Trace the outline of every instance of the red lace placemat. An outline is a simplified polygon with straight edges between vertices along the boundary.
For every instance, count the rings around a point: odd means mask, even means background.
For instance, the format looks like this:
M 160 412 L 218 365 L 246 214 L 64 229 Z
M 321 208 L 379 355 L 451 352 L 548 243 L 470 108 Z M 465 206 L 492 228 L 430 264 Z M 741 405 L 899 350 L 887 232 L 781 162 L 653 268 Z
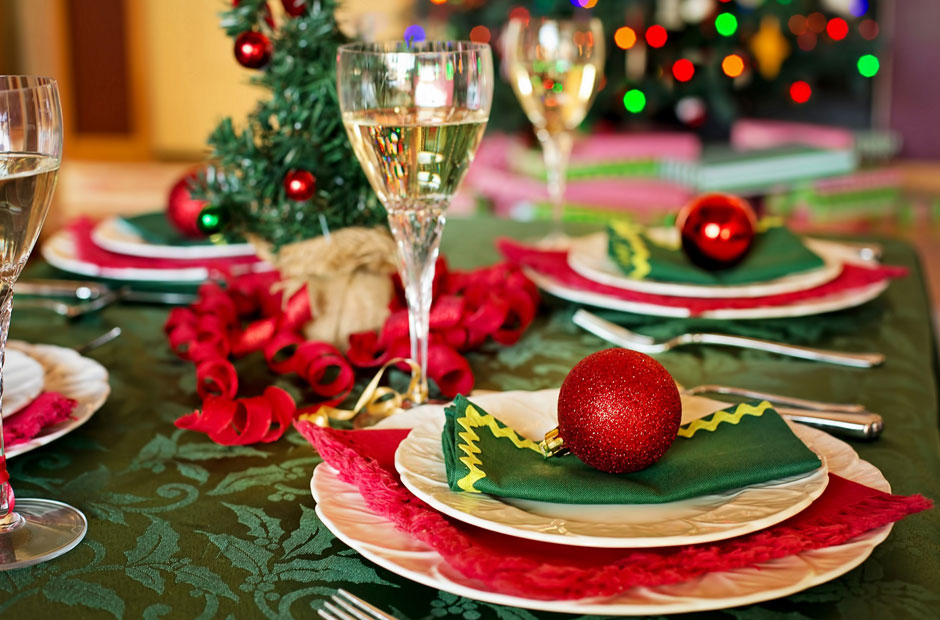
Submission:
M 810 550 L 841 544 L 867 531 L 931 507 L 933 503 L 920 495 L 908 496 L 889 495 L 832 474 L 825 493 L 803 512 L 777 525 L 755 533 L 718 542 L 687 546 L 646 549 L 602 549 L 580 548 L 573 554 L 570 547 L 532 541 L 491 532 L 446 518 L 413 495 L 401 483 L 394 468 L 394 452 L 409 430 L 377 430 L 339 431 L 302 422 L 295 425 L 346 483 L 356 485 L 371 510 L 393 522 L 396 528 L 433 547 L 454 568 L 468 578 L 477 579 L 496 592 L 539 599 L 570 599 L 611 596 L 632 587 L 666 585 L 685 581 L 713 571 L 732 570 Z

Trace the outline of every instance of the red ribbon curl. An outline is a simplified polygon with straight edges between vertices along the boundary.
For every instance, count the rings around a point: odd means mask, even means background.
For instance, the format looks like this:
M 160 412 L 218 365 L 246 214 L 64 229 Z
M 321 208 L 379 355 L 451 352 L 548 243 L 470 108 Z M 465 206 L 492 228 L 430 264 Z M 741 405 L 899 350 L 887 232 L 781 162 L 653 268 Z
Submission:
M 276 441 L 297 414 L 339 404 L 349 396 L 355 384 L 355 369 L 377 368 L 395 357 L 410 357 L 409 325 L 406 301 L 400 280 L 393 275 L 395 293 L 389 304 L 390 314 L 381 331 L 352 334 L 346 356 L 330 344 L 303 339 L 302 327 L 313 319 L 306 290 L 297 291 L 285 301 L 275 288 L 280 276 L 270 271 L 229 278 L 224 287 L 212 281 L 199 287 L 198 300 L 188 308 L 175 308 L 170 312 L 164 328 L 170 348 L 178 357 L 196 363 L 197 390 L 203 407 L 178 419 L 175 426 L 208 434 L 212 440 L 227 446 Z M 428 355 L 428 376 L 446 398 L 473 390 L 474 375 L 463 353 L 480 346 L 489 337 L 501 344 L 515 344 L 534 318 L 539 300 L 537 289 L 517 268 L 505 264 L 469 272 L 450 271 L 444 259 L 439 258 L 434 279 Z M 260 351 L 273 373 L 299 375 L 317 398 L 317 403 L 299 409 L 290 394 L 271 386 L 260 396 L 238 399 L 239 376 L 231 360 Z

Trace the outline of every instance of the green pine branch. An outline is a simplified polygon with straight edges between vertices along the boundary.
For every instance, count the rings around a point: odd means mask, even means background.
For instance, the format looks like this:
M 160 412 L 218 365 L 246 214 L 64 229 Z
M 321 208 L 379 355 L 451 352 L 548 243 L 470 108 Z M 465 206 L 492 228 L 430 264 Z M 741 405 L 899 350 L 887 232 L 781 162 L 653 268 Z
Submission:
M 227 233 L 255 234 L 276 246 L 320 235 L 327 230 L 357 225 L 370 226 L 383 224 L 387 219 L 353 153 L 341 121 L 336 88 L 336 49 L 348 40 L 338 28 L 334 16 L 336 0 L 320 0 L 308 3 L 308 12 L 295 18 L 286 17 L 272 30 L 265 22 L 265 0 L 241 0 L 238 5 L 222 14 L 222 26 L 233 39 L 246 30 L 259 30 L 271 38 L 273 51 L 270 63 L 252 78 L 252 82 L 268 90 L 271 97 L 262 99 L 244 122 L 237 125 L 229 118 L 224 119 L 208 137 L 212 155 L 198 195 L 225 210 Z M 317 179 L 317 193 L 310 201 L 298 202 L 287 198 L 283 185 L 284 176 L 292 169 L 310 170 Z

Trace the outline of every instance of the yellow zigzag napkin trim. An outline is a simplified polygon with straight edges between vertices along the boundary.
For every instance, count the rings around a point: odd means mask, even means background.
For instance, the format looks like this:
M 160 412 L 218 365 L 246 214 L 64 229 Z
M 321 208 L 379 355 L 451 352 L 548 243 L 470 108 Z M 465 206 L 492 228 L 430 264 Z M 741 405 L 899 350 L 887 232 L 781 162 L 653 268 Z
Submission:
M 621 244 L 614 244 L 614 250 L 622 263 L 629 263 L 633 265 L 633 270 L 628 276 L 634 279 L 642 279 L 650 273 L 649 259 L 650 255 L 641 237 L 639 230 L 630 223 L 621 221 L 610 223 L 612 229 L 629 244 L 631 251 L 627 251 L 626 247 Z
M 522 438 L 512 429 L 504 426 L 500 426 L 494 417 L 490 414 L 482 415 L 474 407 L 467 405 L 463 416 L 456 418 L 456 422 L 463 428 L 464 432 L 458 432 L 458 437 L 466 443 L 458 443 L 458 447 L 466 456 L 457 459 L 468 468 L 469 473 L 458 481 L 458 486 L 465 491 L 470 492 L 481 493 L 474 486 L 476 482 L 487 476 L 481 467 L 482 462 L 477 456 L 482 451 L 475 443 L 481 439 L 473 429 L 480 427 L 487 427 L 495 437 L 509 439 L 518 448 L 529 449 L 541 454 L 538 444 L 530 440 Z
M 724 410 L 717 412 L 710 417 L 702 418 L 695 420 L 680 428 L 677 434 L 679 437 L 690 438 L 699 430 L 709 431 L 713 431 L 722 423 L 738 424 L 745 415 L 751 415 L 759 417 L 768 409 L 772 408 L 772 404 L 767 401 L 763 401 L 755 406 L 745 403 L 739 404 L 735 410 L 731 412 Z

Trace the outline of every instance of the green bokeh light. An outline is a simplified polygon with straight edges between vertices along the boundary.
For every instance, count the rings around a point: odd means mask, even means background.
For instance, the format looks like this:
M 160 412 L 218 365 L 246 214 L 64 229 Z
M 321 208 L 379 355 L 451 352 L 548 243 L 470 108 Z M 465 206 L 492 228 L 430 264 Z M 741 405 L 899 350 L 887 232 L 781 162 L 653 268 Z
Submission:
M 871 54 L 867 54 L 860 57 L 857 64 L 858 70 L 862 76 L 870 78 L 875 76 L 878 72 L 880 68 L 880 63 L 878 58 Z
M 646 96 L 640 89 L 631 89 L 625 93 L 623 100 L 624 106 L 626 110 L 632 113 L 639 113 L 646 107 Z
M 732 36 L 737 31 L 738 23 L 736 18 L 733 14 L 725 12 L 718 15 L 715 19 L 715 27 L 719 34 L 728 37 Z

